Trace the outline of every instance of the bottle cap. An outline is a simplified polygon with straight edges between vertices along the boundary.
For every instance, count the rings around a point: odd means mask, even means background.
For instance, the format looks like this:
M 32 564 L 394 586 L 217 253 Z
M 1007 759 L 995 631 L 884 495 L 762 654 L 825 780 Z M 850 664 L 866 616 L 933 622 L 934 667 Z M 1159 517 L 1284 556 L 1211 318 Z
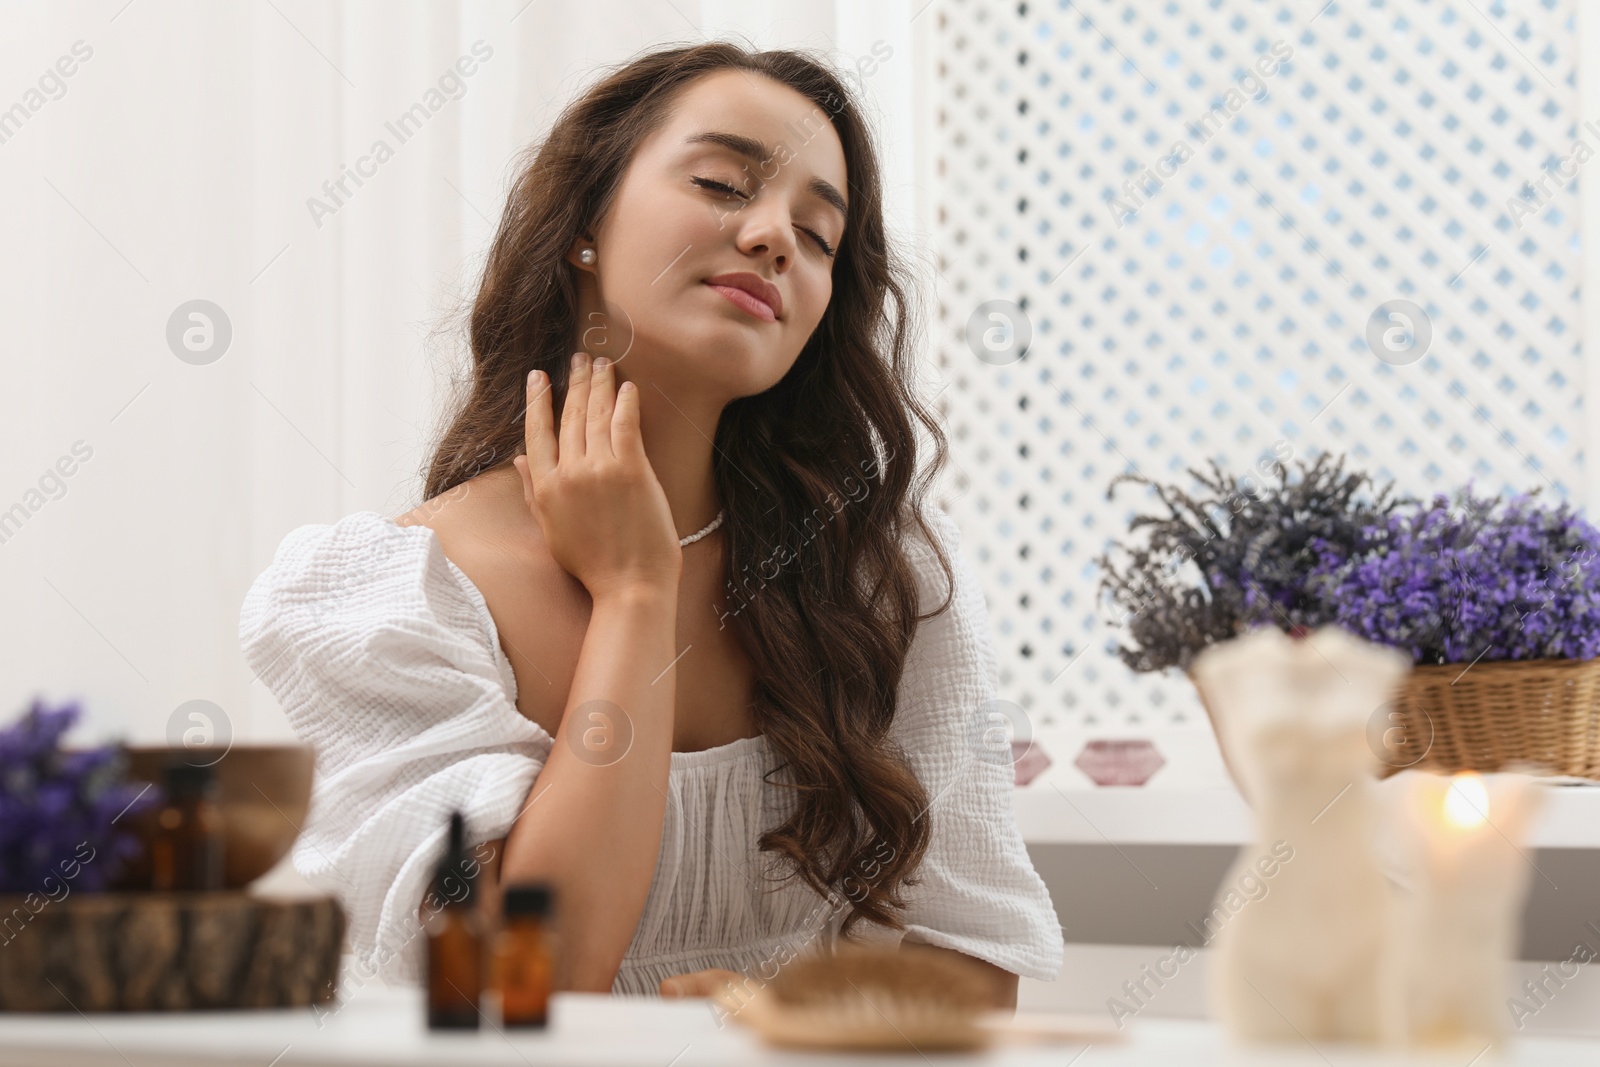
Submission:
M 448 846 L 445 853 L 435 870 L 431 891 L 446 905 L 464 905 L 472 903 L 474 884 L 465 849 L 465 828 L 463 815 L 458 811 L 452 813 Z
M 211 792 L 217 783 L 214 768 L 208 765 L 193 765 L 181 762 L 177 762 L 166 766 L 164 776 L 165 791 L 170 799 L 188 797 L 203 796 Z
M 552 887 L 544 883 L 523 883 L 510 886 L 505 889 L 503 899 L 503 912 L 506 917 L 520 916 L 546 918 L 550 916 L 552 909 L 554 892 Z

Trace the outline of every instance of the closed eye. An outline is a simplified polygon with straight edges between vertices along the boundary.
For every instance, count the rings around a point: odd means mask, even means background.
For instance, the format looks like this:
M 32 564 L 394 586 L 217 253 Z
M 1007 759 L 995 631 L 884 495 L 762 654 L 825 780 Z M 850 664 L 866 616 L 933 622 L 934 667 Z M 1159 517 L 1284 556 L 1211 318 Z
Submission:
M 729 195 L 737 196 L 746 201 L 752 200 L 752 194 L 747 194 L 726 183 L 696 176 L 691 179 L 696 185 Z M 797 227 L 810 236 L 816 243 L 826 257 L 833 259 L 836 255 L 836 250 L 819 234 L 814 231 L 804 227 Z
M 814 239 L 828 258 L 833 258 L 836 253 L 832 246 L 819 234 L 814 231 L 802 227 L 800 228 Z
M 750 194 L 746 194 L 726 183 L 705 178 L 695 177 L 691 179 L 697 185 L 724 193 L 738 196 L 745 200 L 751 199 Z

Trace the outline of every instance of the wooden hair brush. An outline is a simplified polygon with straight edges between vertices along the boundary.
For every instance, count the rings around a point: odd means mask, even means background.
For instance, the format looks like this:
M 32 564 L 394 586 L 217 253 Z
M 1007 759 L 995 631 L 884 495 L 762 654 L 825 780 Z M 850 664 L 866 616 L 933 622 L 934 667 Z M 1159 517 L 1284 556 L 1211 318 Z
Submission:
M 770 1044 L 794 1048 L 877 1051 L 946 1051 L 979 1049 L 994 1043 L 1050 1040 L 1078 1044 L 1115 1039 L 1115 1032 L 1099 1022 L 1066 1015 L 1019 1016 L 993 1007 L 993 988 L 987 975 L 976 966 L 912 943 L 863 945 L 843 941 L 831 953 L 793 960 L 751 996 L 726 987 L 714 996 L 735 1020 L 754 1029 Z

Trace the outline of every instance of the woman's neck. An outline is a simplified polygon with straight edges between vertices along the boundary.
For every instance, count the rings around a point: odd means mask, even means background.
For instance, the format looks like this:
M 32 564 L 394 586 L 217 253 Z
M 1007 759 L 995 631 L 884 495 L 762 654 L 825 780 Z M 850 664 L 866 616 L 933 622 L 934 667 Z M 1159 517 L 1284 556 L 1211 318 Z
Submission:
M 722 406 L 696 402 L 686 389 L 672 395 L 654 382 L 634 380 L 640 396 L 641 430 L 645 451 L 664 492 L 680 538 L 691 535 L 713 521 L 720 507 L 714 476 L 715 449 L 713 444 Z M 737 464 L 737 457 L 724 457 Z

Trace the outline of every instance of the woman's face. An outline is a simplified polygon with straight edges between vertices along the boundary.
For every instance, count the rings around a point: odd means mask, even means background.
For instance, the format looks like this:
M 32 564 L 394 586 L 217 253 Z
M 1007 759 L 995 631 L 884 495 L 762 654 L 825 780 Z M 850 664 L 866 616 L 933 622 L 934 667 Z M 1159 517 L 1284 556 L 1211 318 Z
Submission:
M 578 259 L 588 240 L 575 242 L 567 258 L 580 272 L 579 348 L 617 360 L 619 376 L 656 387 L 677 404 L 679 396 L 722 403 L 768 390 L 788 372 L 823 315 L 832 293 L 831 269 L 844 235 L 848 183 L 843 149 L 826 110 L 778 81 L 734 69 L 704 75 L 681 91 L 664 125 L 640 143 L 593 243 L 597 256 L 592 266 Z M 711 279 L 737 283 L 739 274 L 760 291 L 766 282 L 777 293 L 753 299 L 732 283 L 722 288 Z

